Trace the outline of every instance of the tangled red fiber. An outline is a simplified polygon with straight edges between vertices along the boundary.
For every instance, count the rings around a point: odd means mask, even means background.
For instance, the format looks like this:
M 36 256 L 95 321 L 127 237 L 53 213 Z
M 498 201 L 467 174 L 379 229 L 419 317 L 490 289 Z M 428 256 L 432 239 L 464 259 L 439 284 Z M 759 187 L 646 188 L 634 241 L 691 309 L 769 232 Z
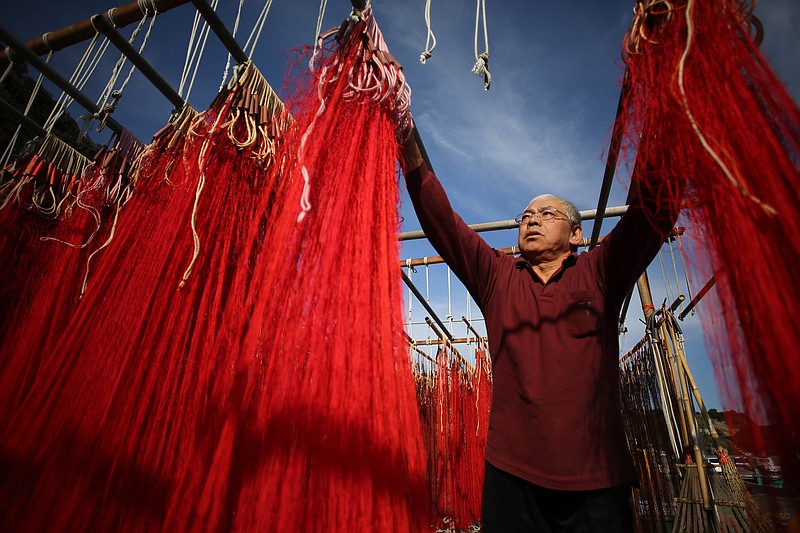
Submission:
M 293 109 L 298 131 L 310 133 L 305 148 L 289 136 L 265 163 L 263 152 L 275 138 L 243 148 L 238 140 L 249 138 L 253 122 L 239 122 L 255 99 L 224 93 L 191 126 L 186 143 L 158 139 L 142 163 L 135 198 L 119 213 L 114 240 L 90 275 L 89 287 L 63 334 L 40 349 L 46 354 L 23 398 L 0 422 L 0 527 L 4 530 L 115 530 L 421 531 L 431 526 L 425 455 L 409 360 L 403 347 L 397 235 L 398 226 L 397 145 L 392 105 L 381 105 L 364 92 L 352 94 L 347 74 L 370 60 L 380 40 L 363 49 L 364 22 L 341 35 L 341 47 L 316 60 L 330 76 L 297 81 Z M 272 136 L 277 128 L 258 125 L 259 134 Z M 0 391 L 0 406 L 11 406 L 5 391 Z M 193 255 L 193 234 L 200 239 L 199 254 Z M 326 101 L 327 109 L 320 114 L 319 93 Z M 17 379 L 4 367 L 2 379 Z M 404 90 L 401 82 L 388 90 Z
M 68 146 L 49 135 L 36 153 L 23 155 L 15 164 L 16 169 L 0 189 L 0 228 L 0 314 L 3 318 L 0 325 L 0 387 L 4 392 L 7 402 L 0 406 L 0 416 L 7 418 L 6 409 L 14 409 L 23 400 L 25 391 L 36 372 L 46 347 L 62 334 L 78 302 L 85 265 L 91 254 L 98 250 L 109 232 L 106 223 L 112 216 L 115 202 L 126 193 L 127 169 L 143 144 L 128 132 L 123 130 L 125 149 L 102 147 L 91 163 Z M 58 150 L 46 150 L 48 144 Z
M 242 305 L 261 241 L 248 231 L 252 219 L 264 219 L 262 198 L 275 195 L 280 165 L 262 165 L 249 150 L 234 148 L 225 131 L 213 129 L 217 117 L 226 117 L 231 104 L 222 97 L 194 126 L 194 137 L 165 137 L 154 145 L 141 163 L 135 198 L 120 211 L 114 239 L 90 275 L 89 288 L 71 318 L 64 334 L 40 348 L 44 357 L 22 403 L 11 404 L 7 389 L 0 390 L 0 406 L 15 408 L 0 423 L 0 458 L 2 462 L 0 530 L 78 530 L 150 531 L 162 527 L 179 469 L 187 461 L 185 450 L 198 432 L 196 414 L 204 403 L 217 367 L 207 364 L 208 346 L 243 328 L 247 313 Z M 198 235 L 206 239 L 187 279 L 184 275 L 193 255 L 192 219 Z M 14 382 L 13 367 L 3 368 L 2 380 Z M 200 178 L 207 180 L 203 195 L 197 193 Z M 24 358 L 26 353 L 8 353 L 10 360 Z M 244 125 L 234 133 L 243 135 Z
M 703 1 L 690 0 L 671 3 L 672 9 L 638 3 L 638 15 L 628 43 L 627 70 L 630 88 L 627 99 L 628 149 L 636 152 L 636 172 L 661 188 L 660 201 L 678 205 L 683 201 L 695 238 L 693 262 L 701 285 L 717 271 L 716 295 L 719 306 L 700 306 L 709 351 L 729 402 L 763 424 L 769 422 L 782 427 L 782 457 L 785 479 L 795 487 L 800 479 L 798 464 L 800 409 L 800 361 L 798 349 L 800 337 L 795 318 L 800 310 L 800 287 L 796 280 L 800 249 L 796 237 L 800 228 L 797 206 L 800 202 L 798 161 L 800 157 L 800 112 L 761 54 L 748 29 L 748 13 L 738 0 Z M 686 181 L 686 194 L 682 193 L 682 181 Z
M 485 350 L 475 350 L 475 366 L 466 366 L 450 349 L 443 349 L 438 352 L 436 368 L 432 369 L 415 368 L 416 390 L 428 458 L 430 488 L 439 527 L 467 530 L 481 523 L 481 508 L 485 468 L 484 457 L 491 400 L 491 363 Z
M 422 531 L 430 528 L 431 518 L 425 455 L 410 363 L 404 347 L 397 233 L 398 229 L 397 141 L 390 109 L 371 99 L 372 94 L 353 90 L 353 73 L 378 67 L 368 63 L 374 56 L 362 46 L 365 26 L 373 23 L 365 11 L 366 21 L 351 26 L 338 44 L 326 39 L 315 62 L 314 75 L 292 79 L 289 106 L 300 133 L 313 141 L 298 149 L 298 164 L 291 171 L 288 190 L 266 229 L 264 256 L 256 265 L 248 328 L 235 352 L 241 355 L 233 374 L 215 387 L 203 412 L 203 434 L 195 442 L 196 462 L 186 469 L 165 529 L 305 531 Z M 309 188 L 305 187 L 303 169 L 309 171 Z

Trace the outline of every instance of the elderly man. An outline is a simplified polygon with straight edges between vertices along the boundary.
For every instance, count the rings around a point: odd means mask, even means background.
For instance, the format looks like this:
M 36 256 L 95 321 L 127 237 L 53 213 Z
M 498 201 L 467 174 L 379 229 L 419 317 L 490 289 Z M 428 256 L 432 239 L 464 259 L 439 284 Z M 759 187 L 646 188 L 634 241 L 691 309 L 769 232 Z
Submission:
M 535 197 L 518 218 L 520 257 L 507 256 L 491 248 L 453 210 L 439 181 L 424 161 L 414 136 L 403 147 L 404 167 L 408 191 L 426 236 L 472 295 L 484 315 L 493 367 L 493 397 L 485 459 L 486 470 L 481 527 L 484 533 L 526 531 L 631 531 L 630 487 L 637 480 L 624 433 L 618 384 L 618 342 L 617 319 L 625 296 L 657 252 L 676 215 L 661 212 L 645 202 L 636 203 L 597 249 L 579 255 L 574 251 L 582 239 L 581 216 L 572 204 L 551 194 Z

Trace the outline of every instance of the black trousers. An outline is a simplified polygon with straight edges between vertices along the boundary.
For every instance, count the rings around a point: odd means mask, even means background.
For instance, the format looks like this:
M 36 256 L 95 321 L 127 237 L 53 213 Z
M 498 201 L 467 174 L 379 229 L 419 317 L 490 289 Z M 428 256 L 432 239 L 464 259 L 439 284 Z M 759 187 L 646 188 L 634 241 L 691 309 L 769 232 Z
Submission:
M 633 517 L 630 499 L 631 487 L 627 484 L 605 489 L 585 491 L 561 491 L 544 488 L 507 473 L 486 462 L 486 471 L 482 507 L 482 533 L 514 533 L 518 532 L 567 533 L 629 533 L 633 531 Z

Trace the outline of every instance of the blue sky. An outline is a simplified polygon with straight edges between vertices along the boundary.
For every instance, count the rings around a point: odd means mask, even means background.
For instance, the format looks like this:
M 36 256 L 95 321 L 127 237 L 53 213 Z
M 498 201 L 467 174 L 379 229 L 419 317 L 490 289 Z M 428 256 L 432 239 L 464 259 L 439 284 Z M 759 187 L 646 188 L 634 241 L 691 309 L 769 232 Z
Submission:
M 492 89 L 484 92 L 482 79 L 473 74 L 476 2 L 459 0 L 432 0 L 431 21 L 438 45 L 425 66 L 418 61 L 425 44 L 424 0 L 373 1 L 375 15 L 393 55 L 402 63 L 412 91 L 412 111 L 433 164 L 457 211 L 469 223 L 511 219 L 537 194 L 551 192 L 572 200 L 582 210 L 596 207 L 622 71 L 621 39 L 631 23 L 633 0 L 553 2 L 525 1 L 486 1 Z M 274 87 L 280 87 L 288 51 L 313 40 L 320 3 L 274 1 L 254 54 L 255 63 Z M 762 49 L 796 100 L 800 100 L 800 48 L 796 28 L 800 27 L 800 3 L 795 0 L 762 0 L 755 10 L 767 30 Z M 24 41 L 78 22 L 121 3 L 93 0 L 68 5 L 54 0 L 33 0 L 5 5 L 2 25 Z M 177 89 L 193 15 L 190 4 L 159 15 L 143 55 Z M 121 99 L 114 118 L 146 142 L 167 120 L 172 106 L 136 72 Z M 219 88 L 225 63 L 225 51 L 212 35 L 208 42 L 197 80 L 189 101 L 197 110 L 205 109 Z M 689 359 L 709 405 L 720 407 L 711 366 L 706 357 L 697 317 L 684 322 Z M 438 314 L 461 316 L 465 298 L 454 282 L 450 304 L 446 292 L 446 270 L 431 268 L 431 301 Z M 111 49 L 84 91 L 92 100 L 98 97 L 119 54 Z M 83 52 L 84 44 L 57 53 L 52 65 L 68 77 Z M 632 302 L 624 344 L 628 348 L 643 335 L 638 301 Z M 334 26 L 349 13 L 350 2 L 337 0 L 328 2 L 323 29 Z M 243 44 L 264 3 L 246 1 L 238 41 Z M 658 262 L 649 270 L 656 303 L 668 297 Z M 426 243 L 413 241 L 403 245 L 402 258 L 436 255 Z M 516 231 L 483 234 L 496 248 L 516 244 Z M 220 17 L 232 29 L 238 1 L 221 0 Z M 420 228 L 409 202 L 404 200 L 401 210 L 404 231 Z M 627 191 L 619 178 L 613 186 L 609 205 L 622 205 Z M 415 281 L 425 293 L 424 270 L 415 273 Z M 414 320 L 422 318 L 419 304 L 413 303 Z M 120 30 L 128 37 L 133 26 Z M 415 328 L 415 337 L 428 334 Z M 478 49 L 483 52 L 482 29 Z M 606 222 L 603 233 L 607 232 L 613 222 Z M 72 106 L 73 115 L 83 112 Z

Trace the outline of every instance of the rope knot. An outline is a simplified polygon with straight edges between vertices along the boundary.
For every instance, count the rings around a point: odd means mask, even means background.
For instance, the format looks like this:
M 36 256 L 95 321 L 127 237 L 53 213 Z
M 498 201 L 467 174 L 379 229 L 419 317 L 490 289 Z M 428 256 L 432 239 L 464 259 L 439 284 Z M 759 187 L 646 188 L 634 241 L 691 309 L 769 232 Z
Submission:
M 484 87 L 487 92 L 490 88 L 491 84 L 491 76 L 488 64 L 489 56 L 488 52 L 484 52 L 479 55 L 477 60 L 475 64 L 472 69 L 472 72 L 479 76 L 484 76 Z
M 364 20 L 364 12 L 370 4 L 370 0 L 351 0 L 353 8 L 348 20 L 354 24 Z
M 427 51 L 422 52 L 420 56 L 420 63 L 425 64 L 428 59 L 432 56 L 431 52 Z

